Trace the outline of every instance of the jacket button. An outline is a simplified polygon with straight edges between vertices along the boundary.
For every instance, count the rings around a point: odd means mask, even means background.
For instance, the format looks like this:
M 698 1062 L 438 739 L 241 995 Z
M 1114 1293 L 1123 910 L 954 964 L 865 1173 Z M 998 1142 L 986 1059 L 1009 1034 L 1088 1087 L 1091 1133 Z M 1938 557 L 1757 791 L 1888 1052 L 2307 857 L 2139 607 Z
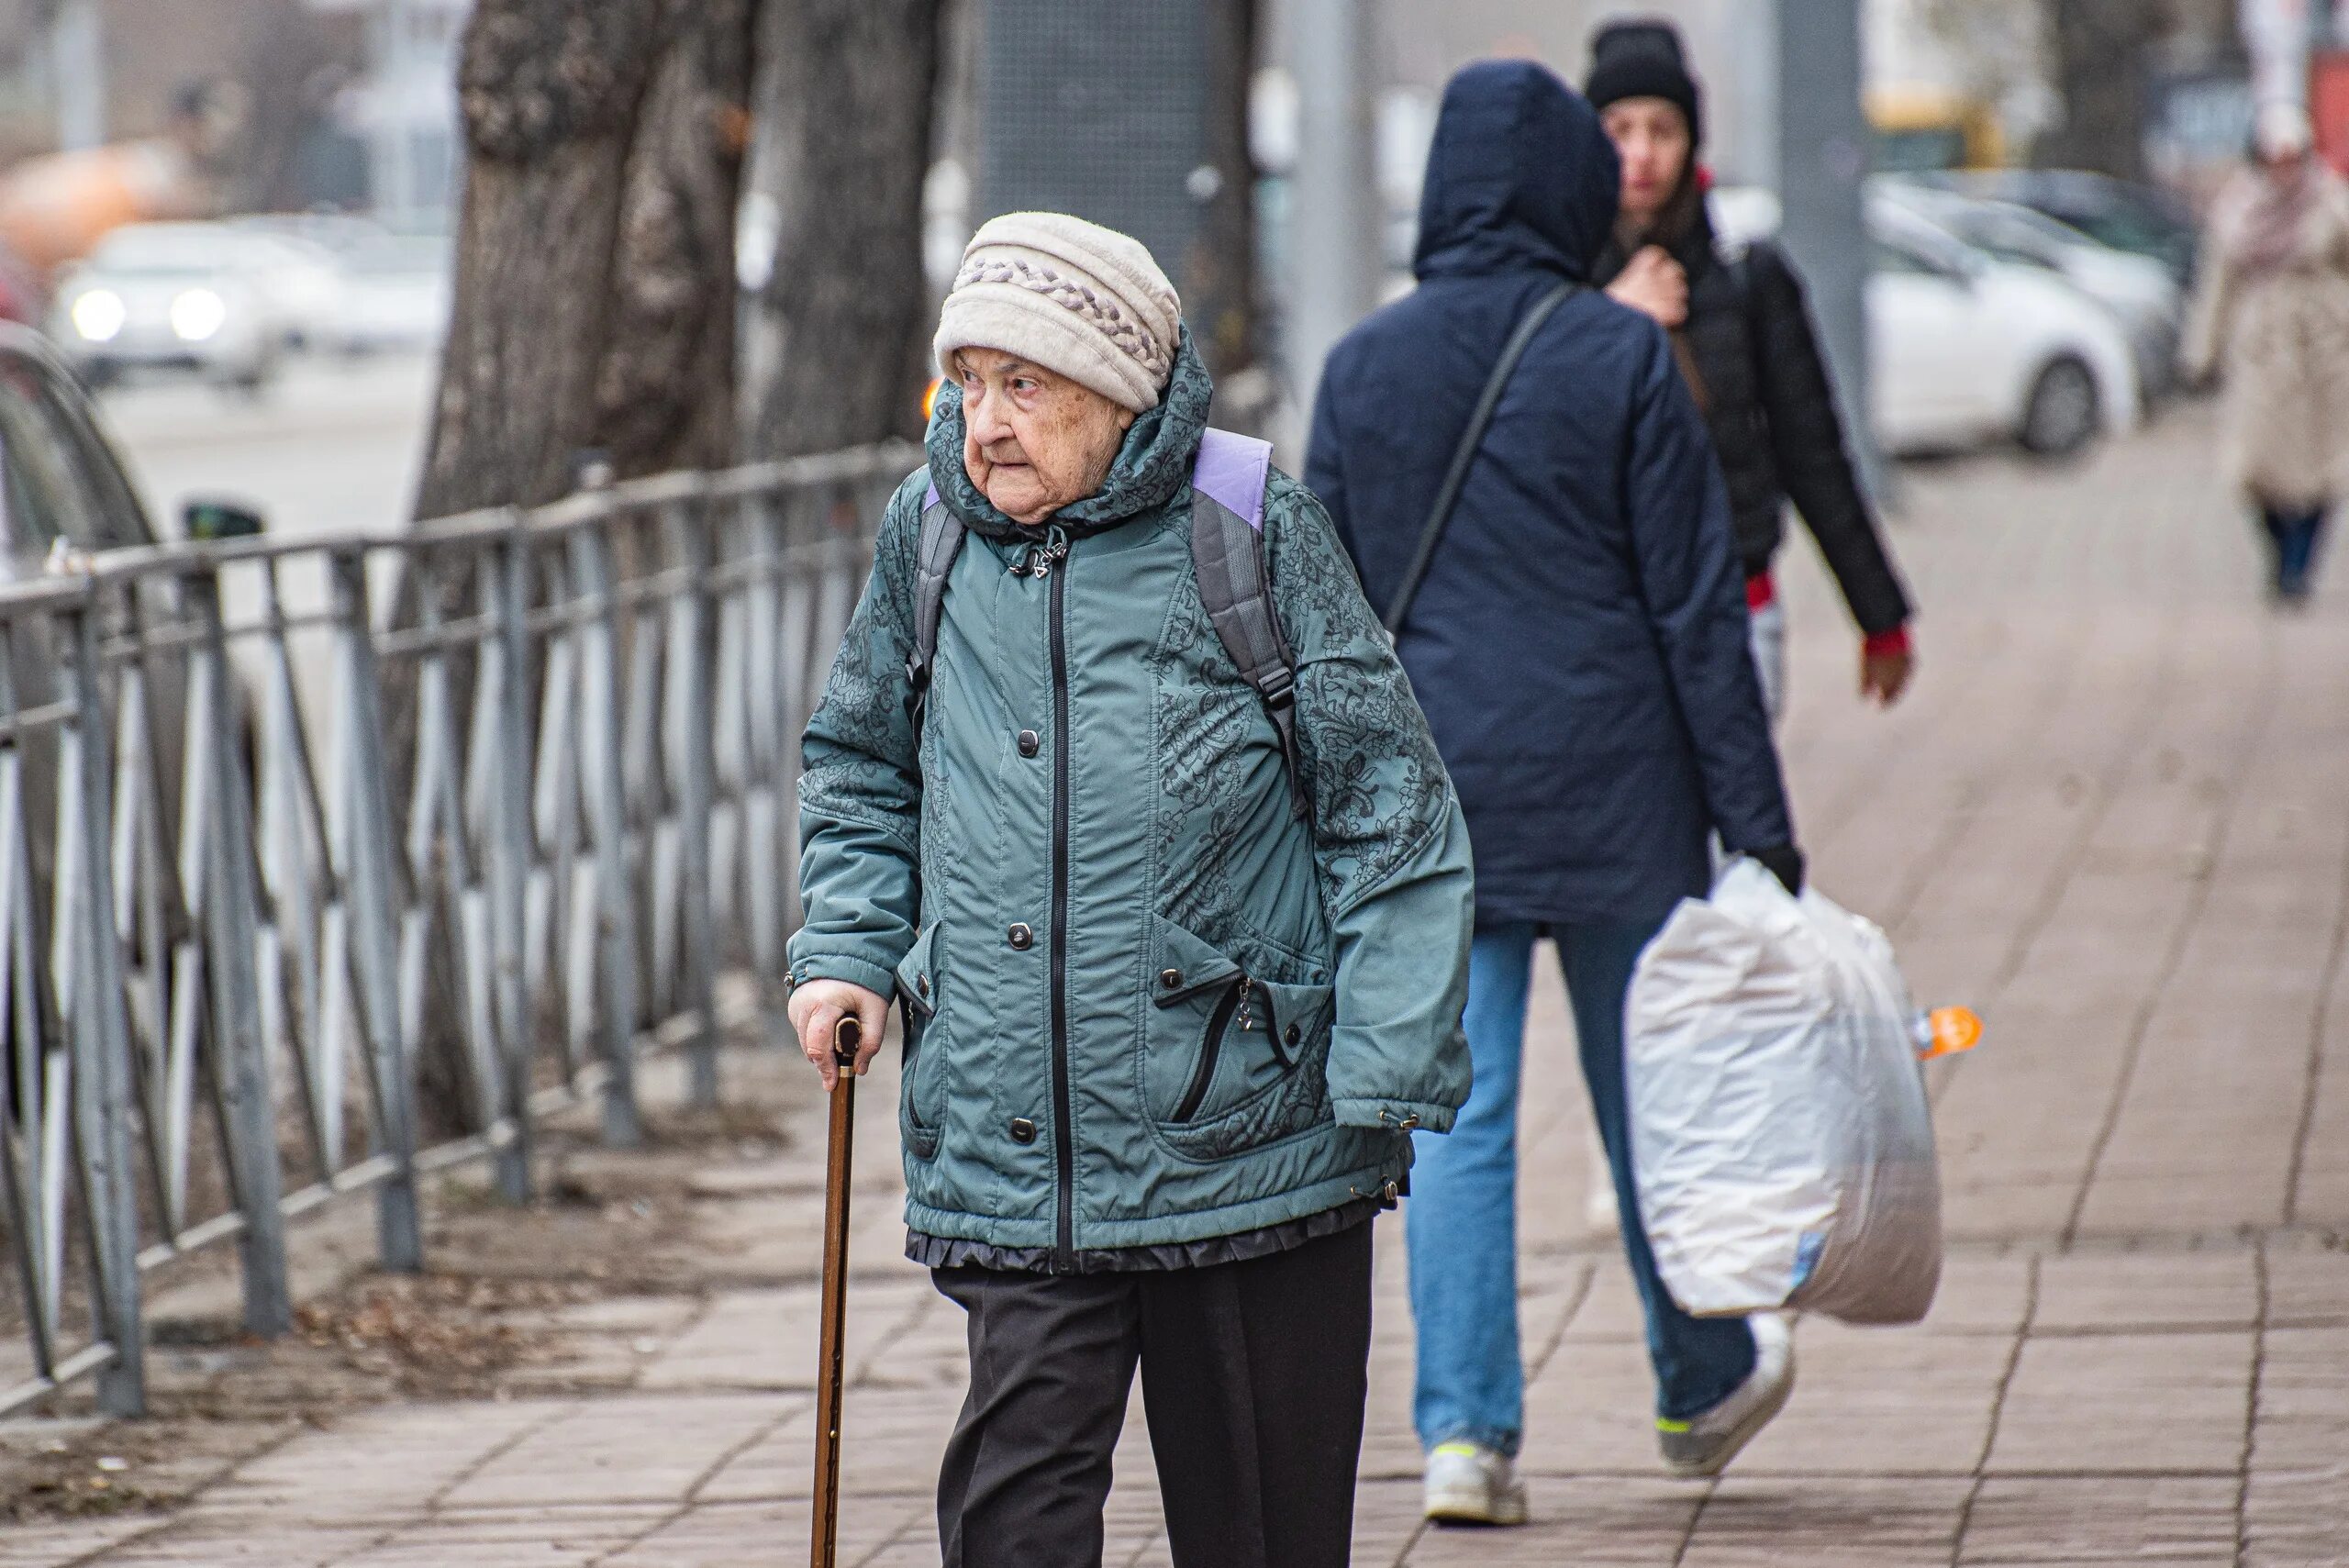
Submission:
M 1037 1135 L 1037 1129 L 1033 1121 L 1025 1118 L 1016 1118 L 1009 1124 L 1009 1135 L 1015 1142 L 1024 1146 L 1033 1143 Z
M 917 976 L 916 986 L 917 993 L 925 999 L 930 995 L 930 983 L 926 975 Z
M 1292 1023 L 1286 1029 L 1284 1035 L 1285 1042 L 1292 1047 L 1297 1045 L 1301 1039 L 1301 1030 L 1298 1025 Z
M 1024 923 L 1016 923 L 1008 928 L 1008 940 L 1010 947 L 1016 951 L 1028 951 L 1033 944 L 1033 934 L 1030 927 Z
M 1024 758 L 1035 758 L 1041 750 L 1041 739 L 1037 732 L 1031 729 L 1023 729 L 1017 734 L 1016 744 L 1019 754 Z
M 1159 977 L 1162 987 L 1174 991 L 1182 985 L 1184 978 L 1182 972 L 1178 969 L 1169 968 L 1162 972 Z

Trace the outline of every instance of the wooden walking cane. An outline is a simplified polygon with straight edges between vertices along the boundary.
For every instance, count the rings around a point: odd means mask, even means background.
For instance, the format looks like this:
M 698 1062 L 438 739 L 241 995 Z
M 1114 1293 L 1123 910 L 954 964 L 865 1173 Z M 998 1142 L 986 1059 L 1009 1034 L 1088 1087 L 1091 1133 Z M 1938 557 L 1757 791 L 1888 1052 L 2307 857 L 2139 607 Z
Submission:
M 812 1501 L 811 1568 L 834 1568 L 838 1525 L 839 1463 L 844 1377 L 845 1297 L 855 1080 L 852 1071 L 861 1045 L 861 1023 L 854 1016 L 843 1018 L 835 1028 L 833 1049 L 838 1073 L 831 1096 L 828 1154 L 816 1449 Z

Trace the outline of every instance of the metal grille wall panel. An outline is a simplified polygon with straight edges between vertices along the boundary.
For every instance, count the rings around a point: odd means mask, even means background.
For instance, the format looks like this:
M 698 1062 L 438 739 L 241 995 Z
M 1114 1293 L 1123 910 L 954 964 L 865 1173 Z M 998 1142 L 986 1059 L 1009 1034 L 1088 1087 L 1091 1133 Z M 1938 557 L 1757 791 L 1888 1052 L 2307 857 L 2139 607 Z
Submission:
M 1201 201 L 1187 181 L 1208 160 L 1206 129 L 1208 66 L 1202 7 L 1193 0 L 985 0 L 979 95 L 984 150 L 977 218 L 1019 210 L 1064 210 L 1141 239 L 1170 274 L 1177 276 L 1198 224 Z

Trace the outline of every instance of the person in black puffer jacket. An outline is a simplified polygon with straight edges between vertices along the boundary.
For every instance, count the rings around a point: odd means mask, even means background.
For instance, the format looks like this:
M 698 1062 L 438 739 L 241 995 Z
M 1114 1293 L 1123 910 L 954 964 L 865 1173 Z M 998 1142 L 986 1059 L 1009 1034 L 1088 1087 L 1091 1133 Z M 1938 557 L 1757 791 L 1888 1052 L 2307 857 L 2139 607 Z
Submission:
M 1816 539 L 1863 634 L 1860 684 L 1864 696 L 1887 706 L 1899 696 L 1912 670 L 1909 600 L 1845 450 L 1835 398 L 1796 272 L 1778 246 L 1760 240 L 1735 251 L 1719 244 L 1707 214 L 1698 153 L 1702 135 L 1702 98 L 1673 28 L 1662 22 L 1628 22 L 1599 29 L 1586 94 L 1622 155 L 1621 206 L 1616 233 L 1598 261 L 1597 278 L 1613 297 L 1656 318 L 1669 331 L 1677 364 L 1704 413 L 1729 486 L 1764 692 L 1775 717 L 1785 702 L 1784 618 L 1771 569 L 1790 498 Z

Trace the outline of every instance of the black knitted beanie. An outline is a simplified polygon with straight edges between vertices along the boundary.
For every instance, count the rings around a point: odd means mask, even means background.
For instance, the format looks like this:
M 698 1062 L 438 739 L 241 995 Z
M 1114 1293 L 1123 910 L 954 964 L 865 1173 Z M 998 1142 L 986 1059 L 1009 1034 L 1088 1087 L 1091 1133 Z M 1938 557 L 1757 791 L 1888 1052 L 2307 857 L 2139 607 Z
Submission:
M 1602 112 L 1612 104 L 1634 97 L 1658 97 L 1680 108 L 1688 122 L 1693 144 L 1701 144 L 1703 136 L 1701 87 L 1687 69 L 1679 34 L 1669 22 L 1657 20 L 1611 22 L 1598 30 L 1592 41 L 1592 66 L 1584 92 L 1595 109 Z

